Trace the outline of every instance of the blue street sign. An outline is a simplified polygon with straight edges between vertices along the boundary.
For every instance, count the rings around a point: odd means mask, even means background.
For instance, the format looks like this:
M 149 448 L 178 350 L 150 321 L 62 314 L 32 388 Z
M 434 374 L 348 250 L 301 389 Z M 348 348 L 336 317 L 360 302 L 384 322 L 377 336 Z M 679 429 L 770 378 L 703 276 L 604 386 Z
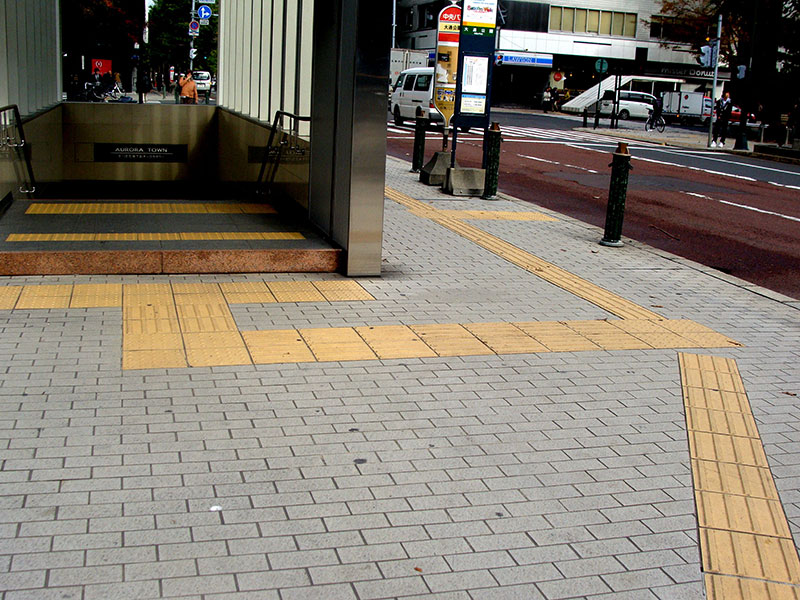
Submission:
M 208 19 L 212 16 L 212 11 L 209 7 L 205 5 L 201 5 L 197 10 L 197 14 L 200 19 Z

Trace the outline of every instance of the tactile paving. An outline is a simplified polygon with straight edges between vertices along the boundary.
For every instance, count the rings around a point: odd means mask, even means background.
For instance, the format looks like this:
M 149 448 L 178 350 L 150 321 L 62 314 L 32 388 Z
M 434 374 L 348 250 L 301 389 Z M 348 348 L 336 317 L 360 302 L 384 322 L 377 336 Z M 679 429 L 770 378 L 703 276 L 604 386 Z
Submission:
M 375 354 L 354 329 L 350 328 L 312 328 L 298 330 L 318 361 L 338 361 L 373 360 L 377 358 Z
M 361 336 L 380 359 L 416 358 L 433 357 L 438 355 L 428 346 L 407 326 L 368 326 L 356 328 L 357 333 Z
M 322 302 L 327 301 L 322 294 L 310 281 L 287 282 L 270 282 L 267 284 L 270 291 L 274 296 L 278 302 Z
M 122 366 L 124 370 L 179 368 L 187 366 L 186 357 L 183 350 L 143 350 L 139 351 L 123 351 Z
M 460 324 L 430 324 L 426 325 L 414 325 L 410 328 L 430 347 L 435 351 L 438 356 L 455 356 L 495 354 L 492 350 Z
M 241 332 L 251 355 L 254 363 L 261 364 L 315 362 L 315 358 L 308 346 L 298 331 L 291 330 L 247 331 Z
M 185 202 L 179 203 L 138 202 L 134 203 L 124 202 L 99 202 L 95 203 L 79 202 L 60 202 L 56 203 L 36 202 L 27 207 L 26 214 L 173 214 L 219 214 L 232 213 L 255 214 L 274 213 L 275 209 L 268 205 L 247 203 L 210 203 L 206 202 L 196 203 Z
M 14 308 L 23 289 L 23 286 L 2 286 L 0 289 L 0 309 L 6 310 L 10 310 Z
M 363 288 L 358 282 L 349 280 L 324 280 L 322 281 L 314 281 L 313 284 L 322 295 L 330 302 L 339 301 L 371 301 L 375 298 Z
M 497 354 L 518 353 L 528 353 L 545 352 L 549 350 L 542 344 L 511 323 L 471 323 L 463 326 Z
M 771 587 L 777 583 L 800 584 L 800 563 L 786 516 L 775 485 L 738 368 L 734 360 L 723 357 L 679 353 L 679 360 L 700 540 L 700 549 L 708 597 L 728 600 L 793 597 L 786 587 Z M 685 335 L 690 325 L 682 322 L 676 330 Z

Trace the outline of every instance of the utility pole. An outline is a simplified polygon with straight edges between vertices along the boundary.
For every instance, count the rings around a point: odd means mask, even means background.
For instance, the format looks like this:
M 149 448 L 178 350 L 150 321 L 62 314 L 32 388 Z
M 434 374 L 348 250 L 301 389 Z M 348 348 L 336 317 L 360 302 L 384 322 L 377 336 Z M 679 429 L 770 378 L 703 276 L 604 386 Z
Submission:
M 715 121 L 715 97 L 718 78 L 718 70 L 722 28 L 722 15 L 719 13 L 718 18 L 716 42 L 714 56 L 714 71 L 711 98 L 712 102 L 711 115 L 709 122 L 709 128 L 707 146 L 711 147 L 713 136 L 713 129 Z

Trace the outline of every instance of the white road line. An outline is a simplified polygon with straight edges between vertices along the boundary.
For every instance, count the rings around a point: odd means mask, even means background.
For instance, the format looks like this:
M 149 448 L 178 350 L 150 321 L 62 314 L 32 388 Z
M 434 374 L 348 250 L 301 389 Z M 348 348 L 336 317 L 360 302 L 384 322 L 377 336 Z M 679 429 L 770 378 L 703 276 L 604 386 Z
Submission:
M 588 172 L 590 173 L 597 174 L 598 172 L 594 170 L 579 166 L 573 165 L 568 164 L 532 156 L 518 154 L 519 157 L 550 164 L 562 166 Z
M 720 162 L 730 165 L 735 165 L 748 168 L 759 169 L 783 174 L 787 174 L 796 176 L 800 176 L 800 172 L 792 171 L 759 165 L 755 165 L 732 160 L 727 160 L 715 157 L 707 156 L 717 154 L 713 152 L 702 152 L 682 151 L 670 150 L 656 147 L 651 150 L 671 154 L 676 154 L 682 156 L 697 156 L 705 160 Z
M 682 193 L 690 196 L 715 201 L 723 204 L 741 208 L 761 213 L 779 217 L 797 222 L 800 222 L 800 218 L 762 209 L 747 205 L 728 201 L 715 199 L 702 194 L 682 191 Z
M 769 184 L 779 187 L 796 190 L 800 190 L 800 186 L 799 186 L 784 184 L 779 183 L 770 181 Z
M 656 160 L 633 155 L 632 158 L 640 161 L 663 165 L 672 166 L 685 169 L 707 173 L 707 174 L 718 175 L 746 181 L 756 182 L 756 179 L 748 176 L 727 173 L 686 165 L 682 165 L 670 162 Z

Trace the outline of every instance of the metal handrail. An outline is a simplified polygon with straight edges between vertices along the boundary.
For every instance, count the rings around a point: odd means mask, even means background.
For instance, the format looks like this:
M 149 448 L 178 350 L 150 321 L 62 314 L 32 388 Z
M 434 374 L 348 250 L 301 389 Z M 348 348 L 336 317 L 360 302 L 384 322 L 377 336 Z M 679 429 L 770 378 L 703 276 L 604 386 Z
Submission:
M 276 111 L 267 145 L 265 150 L 256 184 L 256 189 L 258 193 L 262 185 L 267 167 L 267 163 L 274 157 L 269 179 L 270 184 L 273 181 L 278 169 L 283 151 L 288 145 L 288 137 L 299 138 L 299 126 L 300 122 L 311 122 L 311 117 L 300 116 L 284 111 Z M 277 146 L 273 149 L 273 143 L 278 130 L 283 134 L 283 138 Z M 291 118 L 291 125 L 288 131 L 283 129 L 282 124 L 285 117 Z M 296 144 L 291 149 L 298 153 L 303 153 L 306 151 Z
M 30 147 L 26 141 L 20 113 L 17 105 L 10 105 L 0 108 L 0 127 L 3 131 L 0 135 L 0 147 L 4 147 L 12 148 L 20 152 L 27 171 L 28 181 L 23 181 L 23 185 L 19 187 L 19 192 L 26 194 L 33 194 L 36 190 L 35 180 L 30 157 Z M 10 110 L 13 114 L 13 124 L 7 120 L 7 115 Z M 16 135 L 12 136 L 12 131 L 16 129 Z

